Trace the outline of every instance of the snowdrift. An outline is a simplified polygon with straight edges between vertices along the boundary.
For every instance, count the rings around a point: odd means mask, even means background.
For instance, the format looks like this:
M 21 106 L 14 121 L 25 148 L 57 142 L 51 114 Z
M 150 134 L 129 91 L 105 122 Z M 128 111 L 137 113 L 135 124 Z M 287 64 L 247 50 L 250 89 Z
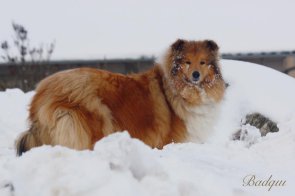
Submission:
M 187 143 L 166 145 L 163 150 L 152 149 L 136 139 L 131 139 L 127 132 L 113 134 L 97 142 L 93 151 L 76 151 L 59 146 L 55 147 L 45 146 L 31 150 L 20 157 L 15 157 L 14 141 L 18 134 L 26 129 L 27 107 L 34 92 L 24 93 L 17 89 L 9 90 L 0 93 L 0 195 L 8 196 L 13 195 L 124 195 L 165 195 L 169 196 L 180 195 L 295 195 L 295 79 L 268 68 L 258 65 L 243 62 L 223 60 L 222 64 L 224 77 L 229 84 L 223 104 L 221 116 L 215 127 L 215 134 L 208 143 L 202 144 Z M 245 141 L 233 141 L 229 137 L 241 127 L 241 121 L 245 115 L 252 112 L 260 112 L 278 123 L 279 133 L 268 133 L 265 137 L 261 137 L 256 127 L 244 126 L 250 134 Z M 256 179 L 265 180 L 269 179 L 286 181 L 284 186 L 245 186 L 245 177 L 255 175 Z

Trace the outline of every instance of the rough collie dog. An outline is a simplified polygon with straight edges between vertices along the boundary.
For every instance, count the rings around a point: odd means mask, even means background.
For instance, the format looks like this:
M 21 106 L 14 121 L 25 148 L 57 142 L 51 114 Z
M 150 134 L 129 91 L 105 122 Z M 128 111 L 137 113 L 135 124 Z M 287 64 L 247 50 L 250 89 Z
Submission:
M 225 84 L 220 72 L 218 47 L 216 43 L 210 40 L 197 41 L 178 40 L 170 46 L 161 62 L 156 63 L 149 71 L 139 74 L 125 75 L 89 68 L 82 68 L 59 72 L 41 81 L 37 88 L 30 106 L 29 114 L 30 128 L 19 137 L 16 143 L 17 147 L 17 154 L 20 155 L 34 147 L 45 145 L 60 145 L 79 150 L 93 148 L 96 141 L 115 132 L 127 130 L 132 137 L 137 138 L 152 147 L 161 148 L 165 145 L 172 142 L 183 142 L 187 141 L 204 142 L 212 130 L 218 110 L 218 106 L 224 96 Z

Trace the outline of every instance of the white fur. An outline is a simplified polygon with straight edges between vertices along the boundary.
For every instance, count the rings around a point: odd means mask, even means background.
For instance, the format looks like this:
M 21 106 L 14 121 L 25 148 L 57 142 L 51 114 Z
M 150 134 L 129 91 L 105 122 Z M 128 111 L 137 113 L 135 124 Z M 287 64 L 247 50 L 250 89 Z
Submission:
M 206 95 L 205 91 L 200 90 L 204 92 L 200 92 L 204 103 L 203 105 L 195 107 L 196 108 L 187 108 L 188 113 L 189 113 L 187 117 L 186 118 L 185 123 L 188 131 L 187 142 L 192 142 L 201 143 L 205 142 L 208 138 L 213 132 L 219 112 L 220 104 L 215 102 Z

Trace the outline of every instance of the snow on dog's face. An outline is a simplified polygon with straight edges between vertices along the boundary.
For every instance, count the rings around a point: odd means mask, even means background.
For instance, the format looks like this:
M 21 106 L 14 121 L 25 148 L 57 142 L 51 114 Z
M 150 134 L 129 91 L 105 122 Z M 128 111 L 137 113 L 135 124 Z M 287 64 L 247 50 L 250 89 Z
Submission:
M 176 93 L 179 93 L 187 102 L 192 104 L 203 103 L 211 100 L 218 101 L 222 98 L 224 90 L 224 82 L 222 78 L 218 62 L 219 56 L 218 50 L 219 48 L 217 44 L 212 40 L 198 41 L 188 41 L 179 39 L 174 43 L 171 46 L 166 57 L 166 75 L 172 83 L 175 89 Z

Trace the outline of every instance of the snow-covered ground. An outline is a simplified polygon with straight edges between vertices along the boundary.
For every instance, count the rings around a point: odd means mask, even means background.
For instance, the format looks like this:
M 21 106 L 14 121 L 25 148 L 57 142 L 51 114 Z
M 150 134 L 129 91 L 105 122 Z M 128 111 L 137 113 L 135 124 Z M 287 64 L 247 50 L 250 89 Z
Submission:
M 220 119 L 216 126 L 216 133 L 208 143 L 202 144 L 189 143 L 168 145 L 162 150 L 152 149 L 136 139 L 131 139 L 126 132 L 114 134 L 97 142 L 94 151 L 76 151 L 62 147 L 55 147 L 45 146 L 31 150 L 20 157 L 15 157 L 14 141 L 18 134 L 26 129 L 27 108 L 30 100 L 34 93 L 24 93 L 16 89 L 0 92 L 0 195 L 7 196 L 32 195 L 36 196 L 45 195 L 148 195 L 165 195 L 169 196 L 178 195 L 213 195 L 295 195 L 295 79 L 265 67 L 248 63 L 223 60 L 222 64 L 224 77 L 229 84 L 224 102 Z M 240 126 L 241 119 L 249 112 L 260 112 L 277 122 L 280 130 L 276 133 L 270 133 L 264 137 L 260 137 L 256 129 L 250 126 L 243 127 L 251 133 L 245 141 L 234 141 L 229 138 Z M 271 176 L 271 180 L 279 180 L 286 181 L 284 186 L 245 186 L 245 180 L 250 179 L 249 175 L 255 175 L 256 180 L 266 180 Z

